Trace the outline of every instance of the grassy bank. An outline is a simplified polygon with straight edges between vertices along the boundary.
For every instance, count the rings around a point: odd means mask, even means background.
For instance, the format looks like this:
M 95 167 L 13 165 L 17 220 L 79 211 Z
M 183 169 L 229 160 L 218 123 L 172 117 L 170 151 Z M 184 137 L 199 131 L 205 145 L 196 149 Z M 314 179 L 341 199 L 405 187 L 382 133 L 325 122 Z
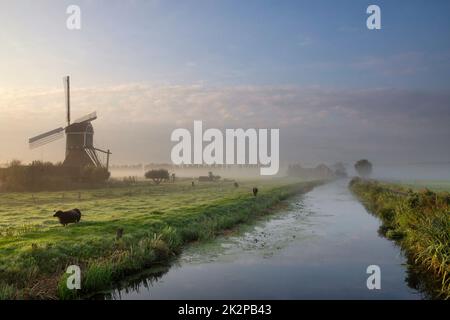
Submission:
M 74 291 L 68 291 L 65 285 L 66 267 L 73 264 L 80 266 L 82 270 L 82 289 L 77 295 L 85 294 L 110 287 L 113 282 L 145 268 L 165 261 L 178 252 L 188 242 L 211 238 L 222 230 L 228 229 L 237 224 L 270 212 L 271 207 L 291 195 L 309 190 L 315 184 L 288 180 L 263 180 L 256 182 L 241 182 L 237 189 L 231 182 L 197 184 L 194 188 L 189 181 L 157 186 L 143 183 L 128 187 L 68 192 L 18 193 L 0 194 L 0 299 L 43 298 L 74 298 Z M 63 227 L 52 216 L 53 210 L 79 208 L 83 213 L 82 222 Z M 258 196 L 254 198 L 250 190 L 256 184 L 259 188 Z M 117 240 L 116 234 L 119 227 L 124 230 L 123 236 Z
M 375 214 L 382 220 L 381 233 L 390 239 L 398 242 L 415 263 L 433 274 L 435 279 L 439 281 L 439 286 L 433 296 L 446 299 L 450 298 L 450 194 L 446 192 L 437 193 L 429 190 L 415 191 L 399 185 L 393 185 L 372 181 L 366 181 L 356 178 L 351 181 L 350 188 L 361 200 L 371 212 Z

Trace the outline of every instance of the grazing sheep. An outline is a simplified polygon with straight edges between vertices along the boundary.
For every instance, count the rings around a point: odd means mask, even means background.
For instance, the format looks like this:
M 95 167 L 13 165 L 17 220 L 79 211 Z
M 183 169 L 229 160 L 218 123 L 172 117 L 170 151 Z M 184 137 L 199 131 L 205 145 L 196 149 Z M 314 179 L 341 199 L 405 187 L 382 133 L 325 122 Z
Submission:
M 79 222 L 81 218 L 81 214 L 80 210 L 75 208 L 76 209 L 74 209 L 66 211 L 57 210 L 53 216 L 58 218 L 60 223 L 64 226 L 65 226 L 70 223 L 77 223 Z
M 256 198 L 258 192 L 258 188 L 254 187 L 253 190 L 253 194 Z

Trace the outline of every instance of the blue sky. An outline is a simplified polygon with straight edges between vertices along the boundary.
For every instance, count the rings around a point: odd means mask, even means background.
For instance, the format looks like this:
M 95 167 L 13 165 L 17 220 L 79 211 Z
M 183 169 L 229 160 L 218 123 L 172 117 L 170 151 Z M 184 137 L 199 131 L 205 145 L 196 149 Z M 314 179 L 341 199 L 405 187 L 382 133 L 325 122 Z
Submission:
M 13 79 L 1 78 L 1 84 L 6 86 L 50 84 L 68 70 L 84 84 L 143 82 L 166 83 L 251 84 L 298 84 L 305 85 L 403 87 L 445 89 L 450 80 L 450 38 L 448 34 L 450 5 L 448 1 L 328 1 L 205 1 L 201 0 L 163 1 L 13 1 L 2 0 L 1 4 L 2 40 L 7 44 L 0 56 L 11 61 L 6 69 L 18 68 L 23 72 L 14 73 Z M 65 8 L 70 4 L 78 4 L 82 11 L 82 31 L 70 31 L 65 28 Z M 374 2 L 382 9 L 382 31 L 371 31 L 366 28 L 366 7 Z M 30 54 L 35 56 L 29 63 L 22 63 Z M 26 70 L 33 70 L 32 74 L 27 74 Z
M 95 109 L 100 113 L 96 124 L 96 138 L 117 151 L 114 160 L 118 162 L 143 161 L 168 161 L 170 131 L 177 127 L 191 125 L 193 120 L 205 120 L 210 126 L 237 127 L 268 127 L 281 129 L 282 157 L 286 161 L 352 161 L 364 156 L 389 161 L 417 160 L 450 161 L 450 151 L 442 147 L 450 137 L 450 34 L 450 1 L 365 1 L 361 0 L 323 1 L 234 1 L 230 0 L 128 1 L 110 0 L 68 1 L 44 0 L 38 1 L 0 0 L 0 142 L 9 152 L 0 154 L 0 162 L 15 158 L 32 159 L 39 155 L 28 150 L 25 141 L 30 136 L 59 126 L 64 118 L 62 76 L 70 74 L 72 78 L 74 118 Z M 70 32 L 66 27 L 66 7 L 71 4 L 80 5 L 82 15 L 82 30 Z M 366 29 L 366 9 L 371 3 L 381 6 L 382 29 L 373 31 Z M 62 156 L 58 145 L 44 150 L 44 158 L 55 160 Z M 158 153 L 145 152 L 140 144 L 145 144 Z

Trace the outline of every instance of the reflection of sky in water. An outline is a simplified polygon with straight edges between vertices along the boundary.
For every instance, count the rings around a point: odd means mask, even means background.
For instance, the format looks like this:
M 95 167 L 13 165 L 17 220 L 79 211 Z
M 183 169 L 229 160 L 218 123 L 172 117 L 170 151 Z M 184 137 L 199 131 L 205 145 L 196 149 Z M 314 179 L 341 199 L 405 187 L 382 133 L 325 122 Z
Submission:
M 402 265 L 405 260 L 393 243 L 378 236 L 377 231 L 379 224 L 378 220 L 367 213 L 361 204 L 355 200 L 346 187 L 347 180 L 318 187 L 306 195 L 293 199 L 286 210 L 266 218 L 252 226 L 243 226 L 238 234 L 227 237 L 221 237 L 208 243 L 193 245 L 186 249 L 174 266 L 148 289 L 141 286 L 138 290 L 120 291 L 121 299 L 255 299 L 276 298 L 292 299 L 329 298 L 342 299 L 351 298 L 374 299 L 416 299 L 421 297 L 405 284 L 406 271 Z M 366 287 L 366 267 L 372 264 L 380 265 L 382 274 L 382 291 L 369 291 Z

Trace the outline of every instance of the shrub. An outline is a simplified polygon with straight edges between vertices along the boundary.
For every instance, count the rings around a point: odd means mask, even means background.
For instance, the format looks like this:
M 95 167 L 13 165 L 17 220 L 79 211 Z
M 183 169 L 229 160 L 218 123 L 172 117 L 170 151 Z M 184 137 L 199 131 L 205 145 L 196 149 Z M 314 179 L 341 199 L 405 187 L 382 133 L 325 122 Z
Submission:
M 13 160 L 7 168 L 0 169 L 0 185 L 3 191 L 12 192 L 35 191 L 72 189 L 81 187 L 96 185 L 103 183 L 109 178 L 110 174 L 105 168 L 101 167 L 88 166 L 83 168 L 63 166 L 61 163 L 55 164 L 48 162 L 34 161 L 29 165 L 22 165 L 19 160 Z
M 110 176 L 110 172 L 105 168 L 101 167 L 88 166 L 86 166 L 81 169 L 81 174 L 80 174 L 82 182 L 93 183 L 98 183 L 106 181 Z
M 161 183 L 163 181 L 168 181 L 170 176 L 168 170 L 164 169 L 155 169 L 153 170 L 147 171 L 145 174 L 145 178 L 150 179 L 152 179 L 157 185 Z
M 361 177 L 366 178 L 370 176 L 372 172 L 372 165 L 367 159 L 363 159 L 358 161 L 354 164 L 355 169 Z

